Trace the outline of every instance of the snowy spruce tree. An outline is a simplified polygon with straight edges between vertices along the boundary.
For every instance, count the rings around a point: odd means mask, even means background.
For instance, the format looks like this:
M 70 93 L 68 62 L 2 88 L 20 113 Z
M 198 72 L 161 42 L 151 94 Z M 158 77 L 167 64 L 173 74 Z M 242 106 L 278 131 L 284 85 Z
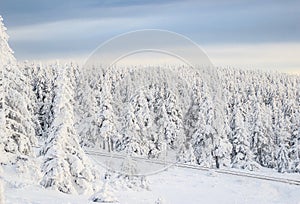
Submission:
M 290 145 L 289 152 L 289 157 L 291 160 L 291 167 L 290 171 L 295 172 L 300 172 L 300 112 L 299 107 L 300 101 L 298 102 L 295 101 L 295 102 L 291 104 L 292 113 L 290 117 L 290 125 L 289 130 L 290 134 L 289 139 L 289 147 Z M 297 106 L 298 103 L 298 108 Z
M 271 115 L 269 111 L 268 111 L 266 107 L 261 108 L 260 102 L 256 101 L 253 108 L 254 114 L 253 121 L 253 125 L 251 129 L 251 135 L 252 141 L 250 145 L 251 145 L 252 151 L 254 155 L 256 162 L 265 167 L 269 167 L 273 168 L 275 163 L 274 158 L 274 152 L 275 148 L 274 143 L 274 137 L 272 133 L 272 126 Z
M 213 156 L 213 138 L 214 130 L 211 123 L 213 115 L 213 110 L 211 102 L 209 99 L 208 94 L 204 92 L 206 91 L 205 85 L 202 83 L 194 87 L 193 94 L 193 98 L 192 105 L 189 110 L 186 122 L 187 137 L 193 147 L 195 156 L 198 164 L 209 167 L 213 166 L 215 163 Z
M 233 149 L 232 154 L 232 163 L 233 167 L 251 170 L 254 170 L 255 166 L 253 162 L 253 154 L 250 149 L 250 140 L 249 135 L 250 135 L 247 129 L 245 121 L 245 117 L 242 113 L 242 111 L 238 103 L 237 103 L 233 113 L 231 125 L 232 130 L 232 134 L 231 137 Z
M 33 120 L 32 122 L 33 114 L 31 107 L 30 92 L 31 88 L 27 78 L 22 71 L 22 67 L 18 66 L 11 49 L 8 44 L 8 36 L 6 33 L 6 29 L 3 24 L 3 20 L 0 16 L 0 56 L 1 60 L 0 64 L 1 78 L 1 82 L 0 86 L 1 92 L 0 102 L 1 126 L 1 134 L 2 134 L 0 142 L 1 151 L 5 153 L 6 156 L 2 157 L 4 163 L 12 162 L 12 163 L 16 162 L 19 156 L 29 156 L 33 155 L 33 151 L 32 147 L 36 145 L 37 141 L 36 140 L 34 127 L 35 127 Z
M 108 152 L 112 152 L 116 150 L 117 149 L 116 144 L 117 142 L 120 138 L 120 134 L 118 133 L 117 126 L 117 122 L 116 115 L 115 115 L 112 103 L 113 101 L 110 91 L 111 89 L 108 87 L 103 87 L 102 92 L 102 96 L 100 100 L 100 102 L 99 111 L 97 115 L 99 124 L 99 135 L 97 135 L 97 140 L 100 140 L 101 143 L 100 146 L 102 149 Z
M 74 112 L 76 120 L 75 126 L 80 138 L 80 142 L 81 146 L 86 147 L 98 147 L 99 145 L 96 141 L 99 137 L 99 120 L 98 116 L 100 100 L 100 96 L 101 90 L 100 91 L 101 84 L 96 80 L 98 75 L 92 75 L 91 73 L 84 70 L 78 70 L 81 77 L 78 76 L 75 90 L 77 90 L 75 94 L 75 112 Z
M 65 193 L 83 193 L 91 191 L 92 187 L 91 183 L 93 179 L 93 175 L 89 161 L 79 144 L 78 136 L 74 127 L 74 112 L 73 108 L 74 98 L 73 100 L 74 92 L 69 75 L 70 70 L 68 66 L 63 67 L 57 64 L 57 77 L 55 81 L 55 85 L 53 107 L 53 121 L 50 127 L 45 145 L 43 149 L 44 159 L 42 166 L 42 171 L 44 175 L 41 184 L 46 187 L 50 187 Z
M 35 115 L 37 119 L 36 122 L 36 134 L 39 139 L 43 141 L 47 138 L 47 133 L 53 119 L 53 113 L 50 111 L 54 108 L 52 102 L 54 98 L 54 81 L 56 77 L 55 74 L 55 64 L 46 65 L 38 64 L 33 64 L 31 67 L 31 78 L 32 76 L 31 82 L 32 90 L 35 96 L 33 101 L 35 106 L 33 106 Z
M 120 150 L 125 152 L 128 155 L 132 156 L 136 156 L 147 155 L 147 149 L 145 149 L 145 147 L 142 142 L 143 137 L 142 139 L 140 132 L 141 129 L 138 123 L 134 110 L 132 103 L 128 103 L 124 111 L 124 119 L 122 127 L 122 137 L 120 141 L 118 141 L 117 146 Z

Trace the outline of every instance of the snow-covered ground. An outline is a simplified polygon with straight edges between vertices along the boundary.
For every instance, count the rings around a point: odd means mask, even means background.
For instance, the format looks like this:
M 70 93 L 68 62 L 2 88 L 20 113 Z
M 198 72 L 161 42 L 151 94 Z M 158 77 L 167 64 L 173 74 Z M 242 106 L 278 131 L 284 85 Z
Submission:
M 135 203 L 139 204 L 144 203 L 154 203 L 159 200 L 163 203 L 177 203 L 181 204 L 192 203 L 257 203 L 287 203 L 296 204 L 300 203 L 300 186 L 287 184 L 276 182 L 216 173 L 212 171 L 203 171 L 174 167 L 172 167 L 166 171 L 148 177 L 149 189 L 143 189 L 139 188 L 131 189 L 122 185 L 113 185 L 113 193 L 120 203 L 126 203 L 130 204 Z M 38 179 L 38 175 L 24 174 L 21 178 L 14 167 L 5 167 L 3 175 L 5 179 L 5 188 L 4 193 L 6 203 L 20 203 L 24 204 L 29 203 L 93 203 L 90 199 L 91 195 L 71 195 L 52 190 L 45 189 L 36 184 L 35 179 Z M 283 175 L 271 171 L 267 171 L 268 175 L 283 177 Z M 299 179 L 299 175 L 294 174 L 287 176 L 294 179 Z

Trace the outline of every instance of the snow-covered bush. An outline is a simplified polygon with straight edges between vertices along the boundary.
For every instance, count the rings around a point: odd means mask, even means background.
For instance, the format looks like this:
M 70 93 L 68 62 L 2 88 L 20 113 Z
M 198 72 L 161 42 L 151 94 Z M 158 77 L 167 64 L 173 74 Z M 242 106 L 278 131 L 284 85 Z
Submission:
M 160 197 L 155 201 L 155 204 L 165 204 L 166 203 L 165 199 L 164 199 Z
M 90 200 L 94 202 L 105 203 L 118 203 L 118 200 L 114 194 L 113 191 L 110 186 L 108 186 L 107 182 L 105 182 L 102 189 L 93 195 L 91 196 Z
M 136 190 L 143 189 L 149 189 L 149 184 L 147 179 L 146 176 L 140 175 L 140 172 L 138 171 L 137 164 L 134 160 L 131 159 L 131 157 L 126 157 L 128 158 L 125 158 L 121 165 L 120 171 L 111 181 L 112 185 L 116 187 L 117 188 L 128 188 Z

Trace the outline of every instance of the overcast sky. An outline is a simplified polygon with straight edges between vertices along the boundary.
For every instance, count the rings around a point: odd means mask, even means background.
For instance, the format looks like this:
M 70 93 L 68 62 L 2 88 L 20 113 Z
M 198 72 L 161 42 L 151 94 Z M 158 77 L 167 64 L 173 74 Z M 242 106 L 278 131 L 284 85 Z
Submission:
M 176 32 L 188 37 L 200 45 L 216 65 L 275 69 L 292 72 L 300 72 L 300 1 L 281 1 L 244 0 L 181 1 L 133 0 L 129 1 L 115 0 L 26 0 L 0 0 L 0 13 L 3 17 L 10 36 L 10 43 L 18 59 L 55 59 L 70 58 L 83 59 L 102 42 L 122 33 L 139 29 L 164 29 Z

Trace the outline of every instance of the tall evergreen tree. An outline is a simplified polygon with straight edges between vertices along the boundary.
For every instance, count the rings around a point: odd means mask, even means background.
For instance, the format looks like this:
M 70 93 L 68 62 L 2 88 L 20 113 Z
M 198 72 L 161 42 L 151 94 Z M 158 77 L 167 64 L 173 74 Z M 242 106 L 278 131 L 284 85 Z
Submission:
M 1 16 L 0 21 L 0 46 L 1 50 L 0 52 L 1 62 L 0 66 L 1 74 L 1 104 L 0 109 L 2 134 L 0 143 L 6 155 L 3 159 L 5 158 L 7 162 L 15 162 L 18 156 L 23 155 L 33 155 L 33 151 L 32 147 L 36 144 L 34 125 L 32 119 L 33 117 L 30 109 L 31 103 L 29 96 L 30 87 L 26 77 L 22 72 L 21 67 L 17 65 L 16 61 L 13 55 L 13 52 L 10 48 L 7 41 L 8 37 L 6 33 L 6 29 L 3 24 Z
M 44 175 L 41 184 L 46 187 L 50 187 L 66 193 L 83 193 L 92 189 L 90 184 L 93 179 L 93 175 L 90 166 L 89 161 L 79 144 L 78 136 L 74 127 L 74 112 L 73 108 L 74 98 L 74 92 L 69 76 L 68 78 L 70 70 L 68 66 L 64 68 L 57 64 L 58 73 L 55 82 L 55 86 L 54 95 L 55 93 L 53 108 L 53 121 L 49 129 L 47 140 L 43 149 L 44 157 L 44 162 L 42 166 L 42 170 Z

